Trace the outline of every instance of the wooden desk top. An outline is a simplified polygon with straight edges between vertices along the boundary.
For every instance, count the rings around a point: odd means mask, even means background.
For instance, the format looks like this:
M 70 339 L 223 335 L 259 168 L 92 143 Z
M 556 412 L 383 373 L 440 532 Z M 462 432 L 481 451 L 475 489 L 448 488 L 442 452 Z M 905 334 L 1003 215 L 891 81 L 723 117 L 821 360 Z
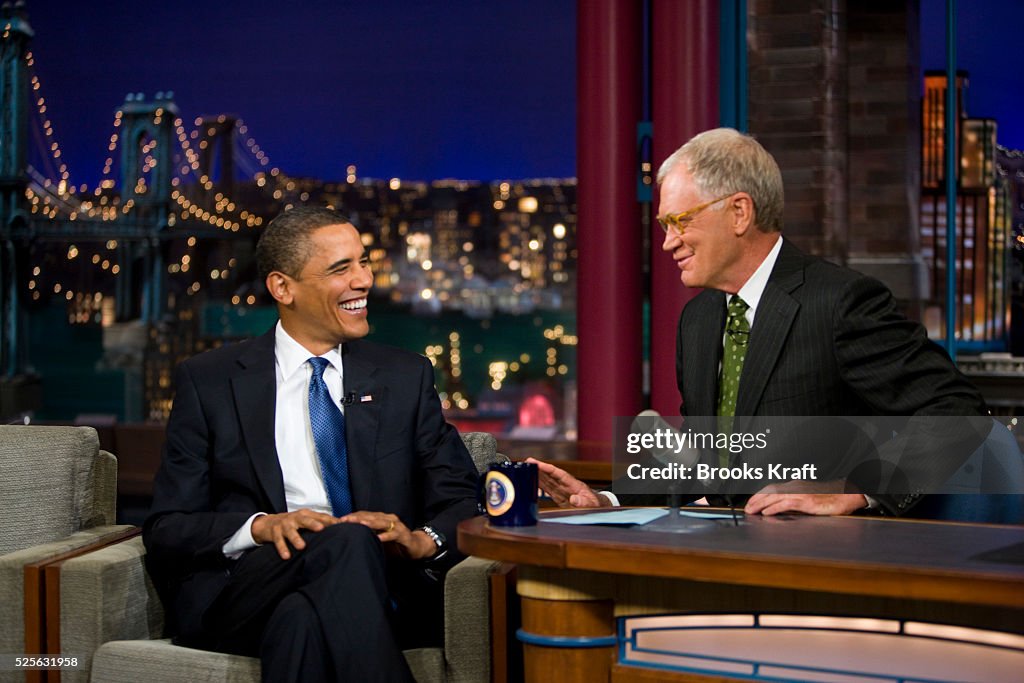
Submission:
M 737 527 L 727 520 L 716 522 L 698 519 L 689 533 L 665 533 L 626 528 L 541 523 L 534 527 L 509 528 L 491 526 L 483 516 L 459 524 L 458 547 L 465 553 L 518 564 L 642 576 L 666 577 L 731 584 L 975 604 L 1024 609 L 1024 527 L 851 517 L 817 517 L 797 515 L 740 517 L 743 523 Z M 999 562 L 977 556 L 1004 548 L 1016 561 Z M 578 514 L 582 511 L 555 511 L 542 514 L 542 520 L 550 515 Z

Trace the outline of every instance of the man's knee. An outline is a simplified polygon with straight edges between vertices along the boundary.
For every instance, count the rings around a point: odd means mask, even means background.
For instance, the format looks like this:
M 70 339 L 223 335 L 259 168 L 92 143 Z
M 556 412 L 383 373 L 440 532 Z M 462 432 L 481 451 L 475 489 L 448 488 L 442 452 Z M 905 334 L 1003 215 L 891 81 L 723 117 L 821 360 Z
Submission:
M 362 524 L 354 523 L 340 523 L 325 528 L 317 534 L 332 543 L 343 543 L 348 546 L 359 547 L 378 548 L 381 544 L 375 531 Z
M 303 551 L 309 560 L 322 555 L 333 561 L 344 556 L 353 556 L 371 558 L 379 558 L 382 563 L 384 558 L 382 544 L 373 530 L 361 524 L 351 523 L 341 523 L 327 527 L 319 532 L 303 534 L 308 547 Z

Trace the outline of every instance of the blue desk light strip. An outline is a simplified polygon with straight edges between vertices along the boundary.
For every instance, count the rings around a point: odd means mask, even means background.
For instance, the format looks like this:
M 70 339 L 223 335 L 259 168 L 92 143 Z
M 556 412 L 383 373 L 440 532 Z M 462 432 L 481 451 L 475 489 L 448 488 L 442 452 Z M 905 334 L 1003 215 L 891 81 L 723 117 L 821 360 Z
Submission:
M 517 640 L 526 644 L 548 647 L 561 648 L 597 648 L 614 646 L 618 644 L 618 639 L 615 635 L 603 636 L 584 636 L 574 637 L 541 635 L 528 632 L 521 628 L 516 631 Z

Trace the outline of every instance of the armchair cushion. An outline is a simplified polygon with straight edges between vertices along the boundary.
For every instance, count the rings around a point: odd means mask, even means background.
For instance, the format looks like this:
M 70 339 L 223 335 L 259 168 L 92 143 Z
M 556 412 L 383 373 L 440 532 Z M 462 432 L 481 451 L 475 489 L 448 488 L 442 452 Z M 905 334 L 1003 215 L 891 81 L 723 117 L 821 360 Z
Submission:
M 141 680 L 151 683 L 179 683 L 184 680 L 193 683 L 261 683 L 260 661 L 254 658 L 192 649 L 173 645 L 169 639 L 150 641 L 113 641 L 103 644 L 97 651 L 92 669 L 92 681 L 99 683 L 136 683 Z M 416 681 L 443 681 L 443 657 L 439 648 L 424 648 L 405 651 L 404 654 Z
M 193 683 L 260 683 L 260 662 L 255 658 L 198 650 L 172 645 L 169 639 L 141 641 L 113 641 L 103 644 L 96 653 L 92 669 L 92 681 L 106 683 L 136 683 L 141 680 L 150 683 L 172 683 L 186 681 Z

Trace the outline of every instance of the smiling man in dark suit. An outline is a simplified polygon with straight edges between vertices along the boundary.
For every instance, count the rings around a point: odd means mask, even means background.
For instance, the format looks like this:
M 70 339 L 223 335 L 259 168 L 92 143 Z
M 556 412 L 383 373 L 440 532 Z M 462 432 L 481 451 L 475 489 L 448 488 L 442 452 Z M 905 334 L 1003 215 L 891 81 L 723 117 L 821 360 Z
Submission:
M 898 314 L 890 291 L 879 281 L 806 254 L 782 236 L 783 188 L 781 174 L 773 157 L 753 138 L 731 129 L 715 129 L 697 135 L 669 157 L 659 169 L 661 225 L 665 232 L 662 249 L 674 258 L 685 286 L 706 288 L 686 305 L 680 317 L 677 339 L 677 378 L 683 416 L 718 416 L 719 426 L 737 416 L 984 416 L 985 404 L 977 390 L 960 374 L 943 350 L 927 339 L 924 328 Z M 749 498 L 744 510 L 749 514 L 774 514 L 789 511 L 828 515 L 847 514 L 871 506 L 891 514 L 903 514 L 918 501 L 918 494 L 884 495 L 876 491 L 821 493 L 799 484 L 769 487 Z M 586 507 L 614 502 L 611 496 L 594 492 L 558 468 L 541 463 L 541 485 L 561 505 Z
M 283 212 L 268 225 L 257 246 L 258 267 L 278 308 L 280 322 L 262 337 L 201 354 L 179 365 L 163 461 L 155 482 L 153 507 L 144 527 L 148 568 L 159 588 L 179 644 L 261 657 L 264 681 L 412 681 L 401 648 L 440 644 L 443 594 L 438 576 L 458 558 L 445 539 L 454 539 L 456 524 L 476 513 L 476 470 L 456 430 L 445 422 L 434 386 L 432 366 L 421 356 L 368 342 L 367 297 L 373 277 L 358 231 L 333 210 L 302 207 Z

